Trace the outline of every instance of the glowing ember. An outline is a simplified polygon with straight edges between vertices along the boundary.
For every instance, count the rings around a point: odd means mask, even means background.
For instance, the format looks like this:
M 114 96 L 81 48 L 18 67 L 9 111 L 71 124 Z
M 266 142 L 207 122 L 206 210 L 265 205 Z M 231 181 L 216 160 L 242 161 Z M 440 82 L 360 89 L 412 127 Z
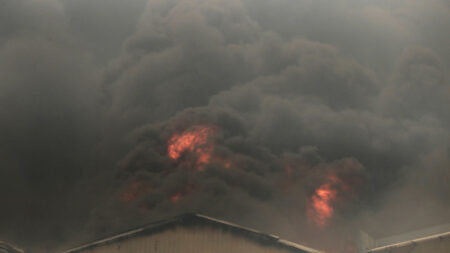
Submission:
M 210 143 L 208 143 L 210 137 L 215 131 L 214 127 L 206 126 L 197 126 L 193 128 L 180 134 L 176 134 L 169 139 L 168 146 L 168 155 L 173 159 L 179 159 L 184 152 L 192 152 L 196 154 L 197 160 L 198 170 L 204 170 L 204 164 L 206 164 L 210 161 L 213 148 Z

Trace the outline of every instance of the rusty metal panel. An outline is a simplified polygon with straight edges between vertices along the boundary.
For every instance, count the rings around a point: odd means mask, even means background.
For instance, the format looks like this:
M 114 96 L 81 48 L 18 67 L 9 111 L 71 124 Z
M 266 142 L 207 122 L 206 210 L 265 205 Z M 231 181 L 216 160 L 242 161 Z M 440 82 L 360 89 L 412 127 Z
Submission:
M 150 235 L 145 235 L 129 238 L 128 239 L 84 250 L 81 252 L 90 253 L 231 253 L 287 253 L 291 251 L 286 249 L 270 245 L 265 245 L 253 240 L 243 237 L 238 236 L 230 232 L 223 230 L 204 227 L 192 227 L 190 228 L 178 227 Z

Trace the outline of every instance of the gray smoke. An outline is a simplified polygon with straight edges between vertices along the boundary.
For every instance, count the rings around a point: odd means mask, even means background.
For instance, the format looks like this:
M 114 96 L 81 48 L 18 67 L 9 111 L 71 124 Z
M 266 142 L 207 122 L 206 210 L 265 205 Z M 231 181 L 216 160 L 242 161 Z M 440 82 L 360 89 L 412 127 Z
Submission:
M 200 212 L 246 225 L 324 249 L 351 239 L 352 233 L 361 228 L 379 236 L 449 221 L 450 210 L 449 181 L 450 152 L 449 141 L 450 69 L 449 2 L 444 0 L 421 1 L 289 0 L 134 0 L 130 1 L 0 0 L 0 196 L 3 203 L 0 209 L 0 237 L 37 252 L 67 247 L 153 220 L 188 211 Z M 175 135 L 197 130 L 200 125 L 214 128 L 204 147 L 211 157 L 199 172 L 197 152 L 183 152 L 178 160 L 168 157 L 168 142 Z M 334 215 L 325 229 L 318 229 L 308 217 L 308 202 L 316 189 L 327 182 L 338 192 Z M 329 245 L 321 245 L 322 237 L 329 241 Z M 330 175 L 339 179 L 330 183 Z M 414 208 L 420 202 L 423 209 Z

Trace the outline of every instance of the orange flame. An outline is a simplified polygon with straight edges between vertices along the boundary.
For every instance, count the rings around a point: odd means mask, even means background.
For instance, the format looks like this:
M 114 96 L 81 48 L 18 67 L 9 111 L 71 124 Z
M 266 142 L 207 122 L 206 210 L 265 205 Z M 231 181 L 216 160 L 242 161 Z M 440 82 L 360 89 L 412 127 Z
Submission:
M 330 183 L 326 183 L 321 185 L 310 198 L 311 204 L 308 210 L 308 215 L 316 224 L 319 228 L 323 228 L 327 225 L 329 220 L 332 216 L 334 212 L 334 207 L 333 209 L 332 203 L 335 199 L 337 194 L 336 190 L 332 189 Z
M 197 158 L 196 162 L 198 166 L 198 170 L 203 170 L 205 164 L 209 163 L 211 159 L 211 154 L 213 149 L 212 145 L 208 143 L 210 137 L 215 131 L 214 127 L 208 126 L 197 126 L 193 128 L 180 134 L 176 134 L 171 137 L 168 143 L 168 156 L 175 160 L 180 158 L 183 153 L 188 151 L 195 153 Z
M 349 190 L 347 185 L 343 181 L 333 174 L 330 174 L 327 179 L 327 181 L 315 190 L 314 194 L 310 197 L 309 202 L 309 206 L 307 212 L 309 218 L 320 228 L 326 227 L 334 213 L 334 209 L 333 205 L 336 200 L 338 193 L 338 189 L 344 190 Z

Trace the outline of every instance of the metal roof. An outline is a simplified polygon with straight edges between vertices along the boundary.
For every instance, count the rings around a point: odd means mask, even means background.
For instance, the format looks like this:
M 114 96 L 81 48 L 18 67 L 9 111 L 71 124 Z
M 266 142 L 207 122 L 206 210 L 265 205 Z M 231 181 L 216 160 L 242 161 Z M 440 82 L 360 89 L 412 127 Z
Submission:
M 385 250 L 392 250 L 392 249 L 404 247 L 410 245 L 414 245 L 423 242 L 433 240 L 442 240 L 446 238 L 450 238 L 450 232 L 446 232 L 448 233 L 443 233 L 435 235 L 429 236 L 424 237 L 399 243 L 380 247 L 369 250 L 368 253 L 373 253 Z
M 321 253 L 323 252 L 281 239 L 277 236 L 265 233 L 228 222 L 199 214 L 188 213 L 168 219 L 159 221 L 134 229 L 109 237 L 86 244 L 61 252 L 64 253 L 75 253 L 84 250 L 124 240 L 128 238 L 133 237 L 154 234 L 172 228 L 179 226 L 187 227 L 195 225 L 205 225 L 215 227 L 219 227 L 226 230 L 241 236 L 244 236 L 260 243 L 285 248 L 293 252 L 304 253 Z
M 450 232 L 450 223 L 445 223 L 447 224 L 442 224 L 435 226 L 423 228 L 417 230 L 413 230 L 405 233 L 388 236 L 389 237 L 377 238 L 375 240 L 376 244 L 376 248 L 389 245 L 397 244 L 401 242 L 412 241 L 410 240 L 415 240 L 418 238 L 422 238 Z
M 2 241 L 0 241 L 0 252 L 17 253 L 24 253 L 24 251 L 23 250 L 16 247 L 12 245 Z

